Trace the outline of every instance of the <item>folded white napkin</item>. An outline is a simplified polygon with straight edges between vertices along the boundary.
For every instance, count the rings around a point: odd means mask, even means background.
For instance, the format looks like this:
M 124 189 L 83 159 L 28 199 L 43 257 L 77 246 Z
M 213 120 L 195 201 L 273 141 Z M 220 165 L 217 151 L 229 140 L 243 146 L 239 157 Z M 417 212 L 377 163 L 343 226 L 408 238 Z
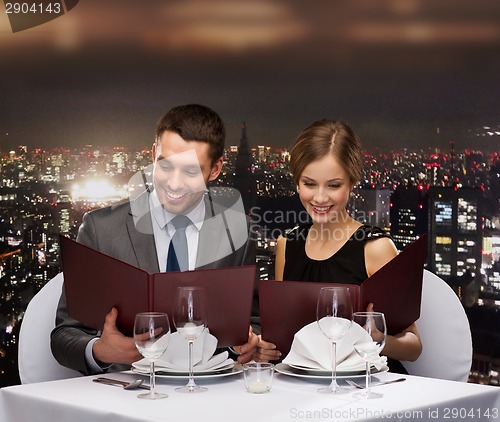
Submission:
M 312 322 L 301 329 L 295 334 L 290 351 L 283 361 L 285 364 L 317 370 L 331 370 L 332 362 L 331 356 L 332 348 L 330 340 L 321 332 L 317 322 Z M 366 362 L 362 359 L 354 349 L 353 344 L 372 342 L 370 335 L 360 326 L 356 323 L 352 322 L 351 327 L 345 336 L 336 342 L 336 352 L 337 370 L 342 371 L 351 371 L 364 370 L 366 366 Z M 378 370 L 386 365 L 387 357 L 378 355 L 371 362 Z
M 193 342 L 193 368 L 195 372 L 210 371 L 224 367 L 235 363 L 232 359 L 228 358 L 228 351 L 213 356 L 217 346 L 217 339 L 206 330 Z M 177 332 L 171 333 L 169 344 L 167 349 L 164 353 L 155 363 L 155 372 L 164 370 L 184 372 L 189 370 L 188 351 L 188 343 L 186 339 Z M 134 368 L 140 371 L 149 371 L 149 361 L 145 358 L 131 364 Z

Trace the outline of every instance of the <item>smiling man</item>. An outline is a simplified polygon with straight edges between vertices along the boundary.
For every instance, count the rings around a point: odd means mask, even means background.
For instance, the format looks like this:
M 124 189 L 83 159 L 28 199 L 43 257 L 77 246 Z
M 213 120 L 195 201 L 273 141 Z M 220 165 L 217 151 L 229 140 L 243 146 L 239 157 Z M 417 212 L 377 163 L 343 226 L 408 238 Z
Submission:
M 213 111 L 205 107 L 196 105 L 173 108 L 159 120 L 156 132 L 156 139 L 153 148 L 153 179 L 155 191 L 164 209 L 170 213 L 186 215 L 199 204 L 209 182 L 217 179 L 222 167 L 222 157 L 224 150 L 225 131 L 222 121 Z
M 208 189 L 208 183 L 216 179 L 221 171 L 225 137 L 225 128 L 219 116 L 211 109 L 201 105 L 192 104 L 172 108 L 159 120 L 152 150 L 152 190 L 148 189 L 149 183 L 131 183 L 137 186 L 141 185 L 145 188 L 127 202 L 89 212 L 85 215 L 77 237 L 79 242 L 150 272 L 188 270 L 237 266 L 255 264 L 255 243 L 250 237 L 241 199 L 239 195 L 218 192 L 214 189 Z M 57 325 L 51 336 L 52 352 L 59 363 L 88 375 L 108 370 L 124 370 L 141 358 L 132 338 L 124 336 L 116 327 L 117 310 L 113 308 L 106 318 L 102 334 L 68 317 L 65 297 L 63 293 L 57 313 Z M 236 347 L 239 362 L 250 361 L 259 339 L 250 328 L 248 343 Z M 138 173 L 139 182 L 143 181 L 149 171 Z

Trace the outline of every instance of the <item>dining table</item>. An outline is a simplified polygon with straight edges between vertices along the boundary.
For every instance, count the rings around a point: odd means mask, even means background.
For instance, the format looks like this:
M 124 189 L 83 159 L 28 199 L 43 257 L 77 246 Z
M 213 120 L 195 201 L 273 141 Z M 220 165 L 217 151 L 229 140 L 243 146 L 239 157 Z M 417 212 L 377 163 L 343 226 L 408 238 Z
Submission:
M 356 398 L 354 393 L 362 390 L 347 384 L 344 378 L 339 379 L 339 383 L 348 387 L 350 392 L 339 395 L 319 393 L 317 389 L 330 383 L 328 377 L 321 378 L 293 376 L 283 372 L 275 372 L 271 390 L 262 394 L 247 393 L 242 372 L 235 371 L 227 376 L 209 377 L 196 377 L 196 383 L 208 387 L 208 392 L 191 394 L 175 392 L 175 387 L 185 384 L 187 379 L 180 377 L 156 377 L 156 390 L 168 394 L 167 398 L 159 400 L 143 400 L 136 396 L 145 390 L 129 389 L 93 382 L 99 375 L 85 376 L 45 382 L 11 386 L 0 389 L 0 422 L 105 422 L 159 422 L 180 420 L 193 421 L 235 420 L 239 422 L 274 421 L 378 421 L 386 419 L 398 421 L 495 421 L 500 420 L 500 387 L 408 375 L 404 375 L 405 381 L 377 386 L 376 383 L 400 378 L 400 374 L 386 372 L 373 375 L 373 390 L 383 394 L 383 398 L 371 399 Z M 104 375 L 115 379 L 130 381 L 140 378 L 149 383 L 149 377 L 129 371 Z M 357 377 L 352 380 L 363 385 L 365 377 Z

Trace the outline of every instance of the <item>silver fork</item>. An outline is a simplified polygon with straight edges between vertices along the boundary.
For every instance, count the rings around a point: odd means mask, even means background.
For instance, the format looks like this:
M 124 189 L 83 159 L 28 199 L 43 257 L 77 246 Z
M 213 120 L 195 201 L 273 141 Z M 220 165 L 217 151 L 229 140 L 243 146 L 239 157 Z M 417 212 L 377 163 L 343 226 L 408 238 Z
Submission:
M 406 378 L 400 378 L 396 379 L 382 382 L 372 383 L 371 386 L 377 386 L 394 383 L 401 382 L 406 380 Z M 367 387 L 363 385 L 361 385 L 351 380 L 345 380 L 347 384 L 348 384 L 353 387 L 361 389 L 365 389 Z

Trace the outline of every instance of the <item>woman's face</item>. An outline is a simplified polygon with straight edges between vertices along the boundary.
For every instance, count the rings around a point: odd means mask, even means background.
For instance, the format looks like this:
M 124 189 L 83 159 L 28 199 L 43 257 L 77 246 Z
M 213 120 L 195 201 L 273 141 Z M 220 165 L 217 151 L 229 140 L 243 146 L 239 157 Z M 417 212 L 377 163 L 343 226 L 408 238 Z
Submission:
M 301 202 L 314 222 L 319 224 L 340 222 L 347 217 L 345 211 L 348 200 L 351 187 L 351 181 L 340 162 L 331 154 L 327 155 L 312 162 L 304 168 L 299 180 L 298 191 Z

